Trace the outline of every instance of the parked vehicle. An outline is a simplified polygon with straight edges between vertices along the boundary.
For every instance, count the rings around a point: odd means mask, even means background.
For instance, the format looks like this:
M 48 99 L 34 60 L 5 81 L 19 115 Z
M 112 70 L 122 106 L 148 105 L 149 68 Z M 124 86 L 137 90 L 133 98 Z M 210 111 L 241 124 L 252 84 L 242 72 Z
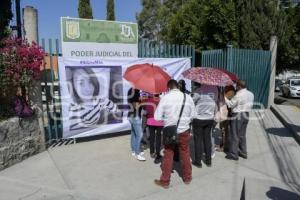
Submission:
M 283 84 L 281 88 L 282 94 L 285 97 L 300 97 L 300 77 L 292 77 L 288 79 L 285 83 L 286 84 Z

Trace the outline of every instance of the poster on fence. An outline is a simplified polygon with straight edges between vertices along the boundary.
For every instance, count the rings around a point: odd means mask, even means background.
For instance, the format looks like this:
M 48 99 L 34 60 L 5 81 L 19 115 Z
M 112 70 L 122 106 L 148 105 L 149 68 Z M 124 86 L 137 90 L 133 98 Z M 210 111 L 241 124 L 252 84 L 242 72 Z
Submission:
M 129 58 L 138 58 L 138 27 L 137 23 L 125 22 L 111 21 L 91 19 L 82 19 L 78 18 L 62 17 L 61 20 L 61 30 L 62 52 L 64 57 L 75 58 L 120 58 L 124 57 Z
M 130 125 L 127 119 L 128 108 L 127 99 L 127 95 L 128 91 L 131 87 L 130 83 L 123 79 L 123 75 L 128 67 L 137 64 L 150 63 L 161 67 L 173 78 L 178 80 L 183 79 L 181 73 L 191 67 L 190 58 L 148 58 L 126 59 L 77 59 L 65 58 L 59 57 L 59 72 L 61 96 L 63 131 L 63 138 L 69 138 L 84 137 L 112 133 L 117 133 L 123 131 L 130 130 Z M 190 88 L 190 81 L 186 80 L 187 88 Z

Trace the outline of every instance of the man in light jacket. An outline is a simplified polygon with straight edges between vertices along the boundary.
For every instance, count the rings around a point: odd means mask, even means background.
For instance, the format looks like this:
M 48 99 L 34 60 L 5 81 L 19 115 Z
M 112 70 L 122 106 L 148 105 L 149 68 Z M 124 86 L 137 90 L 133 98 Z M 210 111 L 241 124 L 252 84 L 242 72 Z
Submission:
M 190 159 L 189 142 L 191 137 L 190 128 L 190 124 L 193 118 L 194 114 L 195 106 L 193 101 L 191 97 L 186 94 L 186 99 L 181 117 L 177 128 L 178 138 L 178 146 L 183 175 L 183 180 L 185 184 L 189 184 L 192 179 L 192 168 Z M 154 116 L 155 120 L 161 121 L 162 119 L 164 122 L 164 126 L 176 125 L 179 117 L 181 108 L 183 103 L 184 95 L 178 88 L 178 84 L 177 81 L 172 79 L 168 83 L 169 93 L 163 96 L 155 112 Z M 171 172 L 173 168 L 173 158 L 176 145 L 165 145 L 164 156 L 162 164 L 162 172 L 161 176 L 159 180 L 155 180 L 155 184 L 164 188 L 168 188 L 170 183 Z
M 246 135 L 246 131 L 248 123 L 249 117 L 249 113 L 253 107 L 254 97 L 253 93 L 247 90 L 245 81 L 241 80 L 238 80 L 237 85 L 237 92 L 235 96 L 230 100 L 225 96 L 225 101 L 228 107 L 232 109 L 232 113 L 231 128 L 229 139 L 230 140 L 229 145 L 229 152 L 225 158 L 232 160 L 238 160 L 239 156 L 247 160 L 247 152 Z

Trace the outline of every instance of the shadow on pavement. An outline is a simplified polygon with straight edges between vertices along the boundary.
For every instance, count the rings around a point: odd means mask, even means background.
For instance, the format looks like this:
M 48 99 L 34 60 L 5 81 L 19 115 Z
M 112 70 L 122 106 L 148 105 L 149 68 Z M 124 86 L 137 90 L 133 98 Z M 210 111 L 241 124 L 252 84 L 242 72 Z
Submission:
M 300 131 L 300 126 L 293 124 L 289 124 L 295 131 L 299 133 Z
M 274 101 L 275 104 L 281 104 L 287 101 L 287 100 L 279 98 L 275 98 Z
M 297 194 L 293 192 L 291 192 L 287 190 L 276 187 L 271 187 L 269 191 L 267 193 L 266 191 L 266 196 L 272 200 L 299 200 L 300 198 L 300 196 Z
M 287 134 L 286 128 L 269 128 L 265 130 L 270 134 L 271 134 L 282 137 L 293 137 L 293 135 L 288 133 Z

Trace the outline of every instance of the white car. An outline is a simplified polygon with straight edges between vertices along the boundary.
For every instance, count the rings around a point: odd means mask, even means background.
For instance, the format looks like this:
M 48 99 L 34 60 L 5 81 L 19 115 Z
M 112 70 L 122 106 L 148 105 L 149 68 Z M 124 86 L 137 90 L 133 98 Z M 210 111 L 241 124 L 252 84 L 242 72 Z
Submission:
M 281 89 L 282 91 L 282 95 L 285 97 L 300 97 L 300 77 L 295 77 L 293 78 L 289 78 L 286 82 L 286 83 L 282 85 Z

